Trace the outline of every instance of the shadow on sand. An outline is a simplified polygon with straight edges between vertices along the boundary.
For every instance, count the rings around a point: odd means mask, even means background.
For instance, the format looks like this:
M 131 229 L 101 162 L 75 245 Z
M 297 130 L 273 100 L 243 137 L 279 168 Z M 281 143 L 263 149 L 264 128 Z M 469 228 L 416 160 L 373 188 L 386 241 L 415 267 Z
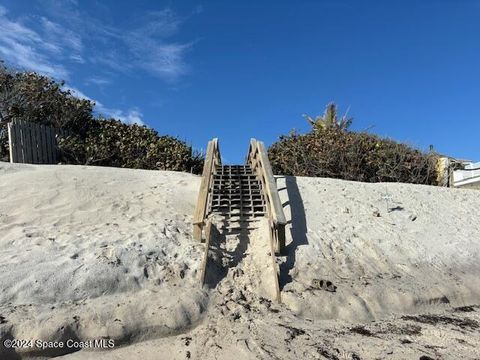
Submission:
M 288 222 L 291 226 L 290 230 L 292 241 L 285 248 L 286 261 L 280 265 L 280 273 L 279 280 L 280 290 L 282 290 L 286 285 L 292 281 L 291 275 L 288 273 L 295 267 L 296 256 L 296 252 L 299 246 L 308 244 L 308 239 L 306 235 L 307 231 L 307 226 L 304 205 L 297 183 L 296 178 L 292 176 L 284 176 L 288 197 L 288 201 L 283 204 L 284 208 L 288 206 L 290 207 L 291 218 Z

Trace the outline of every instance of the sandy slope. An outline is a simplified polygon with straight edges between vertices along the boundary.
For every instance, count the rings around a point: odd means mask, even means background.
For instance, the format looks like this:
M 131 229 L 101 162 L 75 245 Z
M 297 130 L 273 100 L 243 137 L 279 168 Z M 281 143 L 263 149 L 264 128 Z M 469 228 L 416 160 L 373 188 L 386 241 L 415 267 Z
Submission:
M 202 246 L 191 241 L 189 220 L 199 180 L 184 173 L 136 171 L 131 170 L 61 166 L 12 166 L 2 164 L 0 188 L 0 244 L 1 250 L 0 273 L 1 290 L 0 294 L 1 314 L 9 321 L 1 327 L 21 339 L 60 339 L 74 334 L 80 339 L 104 336 L 113 337 L 120 342 L 175 333 L 197 321 L 206 304 L 205 294 L 196 286 L 195 275 Z
M 105 337 L 116 339 L 116 348 L 107 352 L 81 351 L 64 356 L 69 359 L 129 359 L 212 358 L 223 359 L 318 358 L 343 359 L 374 358 L 471 358 L 480 357 L 480 308 L 464 306 L 480 303 L 480 198 L 480 192 L 399 184 L 366 184 L 327 179 L 278 177 L 278 186 L 290 224 L 287 230 L 287 255 L 279 259 L 283 305 L 268 301 L 268 272 L 265 266 L 265 228 L 254 231 L 240 261 L 218 280 L 216 290 L 199 289 L 197 281 L 203 246 L 191 240 L 191 219 L 199 185 L 199 177 L 183 173 L 69 166 L 35 166 L 0 164 L 0 333 L 2 338 L 58 340 L 71 338 L 83 340 Z M 66 351 L 35 352 L 30 348 L 17 351 L 22 356 L 58 355 Z M 337 291 L 331 292 L 316 288 L 319 280 L 331 280 Z M 16 353 L 6 353 L 0 344 L 0 358 L 17 358 Z M 406 314 L 431 314 L 426 317 Z
M 337 319 L 363 321 L 379 319 L 391 313 L 419 312 L 448 304 L 455 306 L 478 302 L 480 295 L 480 214 L 480 192 L 473 191 L 391 183 L 369 184 L 328 179 L 290 177 L 286 179 L 278 179 L 281 194 L 286 202 L 290 197 L 290 205 L 285 210 L 294 221 L 290 230 L 295 240 L 288 246 L 290 255 L 283 266 L 284 283 L 284 301 L 301 314 L 319 319 Z M 312 278 L 330 279 L 338 288 L 336 293 L 311 291 Z M 287 270 L 295 281 L 289 282 Z

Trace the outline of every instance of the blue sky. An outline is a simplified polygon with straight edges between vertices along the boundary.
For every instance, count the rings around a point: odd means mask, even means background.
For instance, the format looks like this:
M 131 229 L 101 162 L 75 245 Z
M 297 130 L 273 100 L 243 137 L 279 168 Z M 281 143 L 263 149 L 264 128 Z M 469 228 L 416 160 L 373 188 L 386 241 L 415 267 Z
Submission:
M 255 137 L 269 144 L 293 128 L 306 132 L 309 126 L 301 114 L 320 115 L 329 101 L 336 101 L 342 113 L 347 110 L 354 119 L 353 129 L 363 129 L 426 149 L 431 143 L 439 152 L 461 158 L 480 160 L 480 1 L 471 0 L 375 1 L 128 1 L 38 1 L 0 0 L 0 58 L 16 68 L 34 70 L 66 81 L 66 85 L 81 95 L 96 100 L 98 112 L 128 122 L 142 122 L 164 134 L 177 135 L 201 150 L 211 137 L 219 137 L 222 154 L 228 162 L 243 162 L 249 138 Z

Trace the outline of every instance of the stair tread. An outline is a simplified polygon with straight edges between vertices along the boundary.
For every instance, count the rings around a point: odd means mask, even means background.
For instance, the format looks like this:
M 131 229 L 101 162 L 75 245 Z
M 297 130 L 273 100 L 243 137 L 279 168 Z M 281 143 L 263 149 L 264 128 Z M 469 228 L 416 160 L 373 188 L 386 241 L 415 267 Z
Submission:
M 222 217 L 219 223 L 223 225 L 221 227 L 224 231 L 239 230 L 254 230 L 259 220 L 266 215 L 266 204 L 262 189 L 262 185 L 258 178 L 249 165 L 217 165 L 215 168 L 216 174 L 214 174 L 209 203 L 209 214 L 218 215 Z

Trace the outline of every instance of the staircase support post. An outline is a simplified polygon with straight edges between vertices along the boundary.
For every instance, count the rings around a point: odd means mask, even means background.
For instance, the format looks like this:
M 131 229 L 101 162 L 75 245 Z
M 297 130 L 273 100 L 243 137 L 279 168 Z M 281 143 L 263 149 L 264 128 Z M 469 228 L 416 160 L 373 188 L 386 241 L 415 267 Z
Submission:
M 213 175 L 215 172 L 215 166 L 221 164 L 220 154 L 218 144 L 218 139 L 214 138 L 208 143 L 206 156 L 204 164 L 198 198 L 193 220 L 193 238 L 198 241 L 201 241 L 202 237 L 202 232 L 207 213 L 208 200 L 212 184 Z

